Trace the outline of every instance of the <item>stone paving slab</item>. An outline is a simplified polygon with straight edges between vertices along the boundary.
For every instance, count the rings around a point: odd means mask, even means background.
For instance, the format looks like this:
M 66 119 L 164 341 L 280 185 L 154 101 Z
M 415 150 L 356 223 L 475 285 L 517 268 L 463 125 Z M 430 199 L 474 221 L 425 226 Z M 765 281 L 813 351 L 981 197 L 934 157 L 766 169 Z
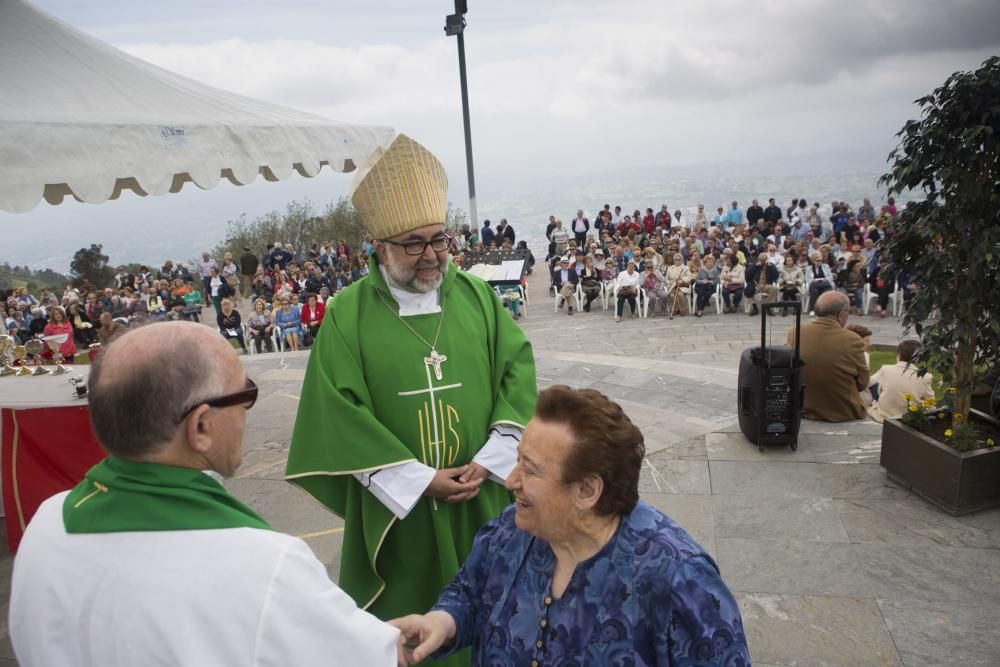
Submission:
M 850 542 L 831 498 L 794 498 L 712 495 L 717 538 L 762 538 L 804 540 L 828 542 Z
M 859 576 L 860 563 L 851 543 L 786 540 L 717 538 L 720 567 L 731 590 L 752 593 L 766 592 L 793 595 L 813 595 L 847 597 L 872 597 L 872 592 L 865 577 Z
M 869 598 L 782 595 L 771 593 L 737 593 L 754 665 L 760 662 L 778 665 L 846 665 L 855 666 L 896 665 L 902 664 L 876 601 Z
M 941 602 L 990 608 L 1000 613 L 1000 550 L 936 546 L 921 546 L 915 549 L 912 545 L 864 543 L 853 546 L 859 556 L 862 568 L 869 580 L 876 598 L 916 604 L 933 604 Z
M 970 606 L 966 604 L 904 604 L 894 601 L 878 600 L 878 604 L 904 664 L 910 667 L 995 667 L 998 663 L 998 648 L 1000 644 L 1000 625 L 996 620 L 997 609 Z

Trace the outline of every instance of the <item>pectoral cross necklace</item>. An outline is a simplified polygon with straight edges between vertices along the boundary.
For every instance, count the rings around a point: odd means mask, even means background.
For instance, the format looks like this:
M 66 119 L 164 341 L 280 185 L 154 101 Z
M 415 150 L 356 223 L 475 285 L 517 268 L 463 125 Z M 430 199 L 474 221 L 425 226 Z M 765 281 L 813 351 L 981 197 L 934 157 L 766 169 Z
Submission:
M 440 308 L 441 314 L 433 343 L 429 342 L 422 336 L 394 310 L 379 290 L 376 289 L 376 292 L 389 311 L 394 314 L 405 327 L 417 338 L 430 349 L 430 356 L 423 359 L 425 365 L 433 369 L 436 380 L 441 381 L 443 377 L 442 364 L 448 360 L 447 356 L 441 354 L 435 349 L 441 332 L 444 316 L 444 297 L 442 293 L 441 298 Z

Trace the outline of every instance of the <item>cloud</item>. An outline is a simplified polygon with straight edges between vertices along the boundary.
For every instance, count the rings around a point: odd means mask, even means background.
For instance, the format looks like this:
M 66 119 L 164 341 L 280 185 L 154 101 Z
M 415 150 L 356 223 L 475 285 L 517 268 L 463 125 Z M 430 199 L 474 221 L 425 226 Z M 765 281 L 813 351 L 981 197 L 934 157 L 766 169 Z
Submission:
M 1000 2 L 963 0 L 929 4 L 895 0 L 839 2 L 832 0 L 691 0 L 575 1 L 544 4 L 512 1 L 499 6 L 473 7 L 466 37 L 477 173 L 500 183 L 619 162 L 635 165 L 762 156 L 838 148 L 889 148 L 896 129 L 913 114 L 911 101 L 942 82 L 953 69 L 975 67 L 1000 41 Z M 194 45 L 168 41 L 125 44 L 126 51 L 172 70 L 230 90 L 345 121 L 391 125 L 420 139 L 441 156 L 451 174 L 465 173 L 455 40 L 439 36 L 417 39 L 388 34 L 384 43 L 374 27 L 369 42 L 349 46 L 291 39 L 226 39 Z

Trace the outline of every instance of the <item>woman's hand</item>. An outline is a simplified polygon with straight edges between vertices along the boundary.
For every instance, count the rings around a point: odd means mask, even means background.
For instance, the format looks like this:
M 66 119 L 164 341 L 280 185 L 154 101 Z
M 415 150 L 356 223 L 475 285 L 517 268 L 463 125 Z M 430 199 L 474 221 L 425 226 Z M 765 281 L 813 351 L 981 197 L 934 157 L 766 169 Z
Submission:
M 401 633 L 400 640 L 401 644 L 398 652 L 399 664 L 406 666 L 420 662 L 444 645 L 454 639 L 456 632 L 455 622 L 451 615 L 442 611 L 432 611 L 424 615 L 410 615 L 389 621 L 390 624 L 399 629 Z

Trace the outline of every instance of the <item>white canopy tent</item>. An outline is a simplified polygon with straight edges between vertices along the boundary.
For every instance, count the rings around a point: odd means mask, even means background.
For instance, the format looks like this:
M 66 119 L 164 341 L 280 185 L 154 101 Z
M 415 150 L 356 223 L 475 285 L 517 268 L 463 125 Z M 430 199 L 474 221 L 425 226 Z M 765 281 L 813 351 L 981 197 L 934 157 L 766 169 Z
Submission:
M 217 89 L 175 74 L 131 56 L 65 24 L 21 0 L 0 0 L 0 211 L 18 213 L 32 210 L 43 196 L 50 204 L 59 204 L 67 195 L 88 203 L 103 203 L 129 189 L 140 195 L 159 195 L 180 190 L 189 181 L 206 190 L 215 187 L 223 177 L 240 186 L 254 181 L 259 173 L 268 181 L 284 180 L 294 171 L 311 178 L 326 164 L 336 171 L 350 171 L 394 137 L 393 128 L 345 124 Z

